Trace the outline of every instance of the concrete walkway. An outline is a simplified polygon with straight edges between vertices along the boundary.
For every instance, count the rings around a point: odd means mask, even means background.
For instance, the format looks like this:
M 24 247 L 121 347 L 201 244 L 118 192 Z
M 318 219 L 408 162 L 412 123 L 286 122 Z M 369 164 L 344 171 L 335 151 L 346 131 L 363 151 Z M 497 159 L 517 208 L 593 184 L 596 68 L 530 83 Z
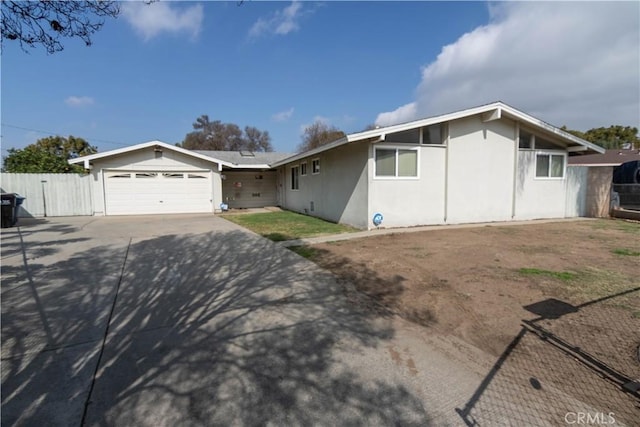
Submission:
M 568 218 L 566 219 L 548 219 L 521 221 L 498 222 L 444 225 L 419 226 L 415 227 L 397 228 L 382 228 L 349 233 L 338 234 L 307 238 L 278 242 L 282 246 L 287 247 L 307 245 L 330 242 L 363 238 L 383 235 L 396 234 L 412 233 L 416 232 L 446 230 L 467 228 L 490 227 L 517 226 L 550 223 L 595 220 L 595 218 Z
M 2 425 L 52 426 L 297 425 L 462 425 L 455 408 L 462 408 L 475 391 L 494 360 L 463 343 L 425 336 L 422 329 L 397 319 L 380 318 L 349 303 L 350 294 L 329 273 L 288 250 L 224 220 L 210 215 L 171 216 L 98 218 L 86 217 L 22 221 L 20 227 L 2 230 Z

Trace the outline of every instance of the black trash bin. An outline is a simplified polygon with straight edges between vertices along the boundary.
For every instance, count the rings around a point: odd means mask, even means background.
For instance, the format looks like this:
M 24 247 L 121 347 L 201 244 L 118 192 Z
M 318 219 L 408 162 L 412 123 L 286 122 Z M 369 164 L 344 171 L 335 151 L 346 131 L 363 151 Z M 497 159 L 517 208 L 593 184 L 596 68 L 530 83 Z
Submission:
M 0 195 L 1 199 L 1 228 L 8 228 L 14 225 L 15 221 L 14 217 L 16 212 L 16 195 L 13 193 L 4 193 Z
M 16 193 L 15 192 L 15 197 L 16 199 L 14 213 L 13 224 L 11 225 L 16 225 L 18 221 L 19 215 L 20 207 L 26 198 L 26 197 L 20 195 Z

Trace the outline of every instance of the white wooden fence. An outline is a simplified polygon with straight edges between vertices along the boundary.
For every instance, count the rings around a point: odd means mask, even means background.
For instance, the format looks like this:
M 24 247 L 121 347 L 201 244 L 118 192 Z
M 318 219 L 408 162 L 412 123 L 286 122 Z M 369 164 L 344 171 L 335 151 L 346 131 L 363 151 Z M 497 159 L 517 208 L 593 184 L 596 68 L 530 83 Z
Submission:
M 588 172 L 590 168 L 583 166 L 567 166 L 566 181 L 566 198 L 565 217 L 582 217 L 587 216 Z
M 93 215 L 93 198 L 91 192 L 91 176 L 87 175 L 83 176 L 76 174 L 33 174 L 11 173 L 0 173 L 0 186 L 3 193 L 17 193 L 26 198 L 19 213 L 19 217 L 72 216 Z

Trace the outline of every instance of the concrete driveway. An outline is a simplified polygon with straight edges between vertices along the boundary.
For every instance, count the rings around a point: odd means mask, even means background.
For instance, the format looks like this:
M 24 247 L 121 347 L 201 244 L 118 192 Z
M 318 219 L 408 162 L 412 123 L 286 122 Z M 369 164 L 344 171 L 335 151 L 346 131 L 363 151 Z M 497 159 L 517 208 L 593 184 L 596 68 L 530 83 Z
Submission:
M 482 380 L 484 365 L 475 370 L 464 362 L 478 358 L 470 351 L 451 351 L 422 336 L 420 329 L 392 319 L 375 318 L 349 301 L 352 297 L 329 274 L 295 254 L 222 219 L 209 215 L 102 218 L 82 217 L 21 221 L 20 227 L 2 231 L 2 425 L 122 426 L 225 425 L 461 425 L 454 408 L 463 406 Z

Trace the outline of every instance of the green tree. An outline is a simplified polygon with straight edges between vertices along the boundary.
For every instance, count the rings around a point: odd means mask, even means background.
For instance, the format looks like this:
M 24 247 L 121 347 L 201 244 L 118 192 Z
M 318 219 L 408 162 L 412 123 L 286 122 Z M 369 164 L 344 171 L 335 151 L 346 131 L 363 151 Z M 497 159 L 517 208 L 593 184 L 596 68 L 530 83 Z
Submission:
M 8 154 L 4 159 L 3 171 L 11 173 L 84 173 L 83 167 L 78 165 L 70 165 L 67 160 L 84 155 L 93 154 L 97 152 L 96 148 L 83 139 L 72 136 L 66 138 L 59 136 L 55 136 L 40 139 L 34 143 L 22 149 L 18 149 L 12 148 L 8 150 Z
M 224 123 L 218 120 L 211 121 L 207 115 L 201 115 L 193 124 L 194 131 L 187 134 L 183 142 L 177 145 L 187 149 L 201 150 L 240 151 L 240 150 L 269 152 L 273 150 L 269 133 L 250 126 L 245 127 L 243 131 L 238 125 L 230 123 Z
M 119 1 L 15 1 L 3 0 L 0 7 L 2 16 L 1 33 L 2 44 L 6 40 L 17 41 L 26 53 L 27 48 L 44 47 L 49 54 L 64 50 L 61 38 L 79 38 L 88 46 L 92 45 L 91 36 L 102 27 L 106 18 L 116 18 L 120 12 Z
M 630 148 L 640 147 L 640 139 L 638 136 L 638 129 L 630 126 L 613 125 L 607 128 L 603 127 L 590 129 L 585 132 L 567 129 L 565 125 L 561 129 L 581 138 L 607 149 L 621 149 L 629 144 Z
M 327 144 L 337 140 L 345 136 L 346 134 L 334 126 L 332 126 L 321 120 L 317 120 L 313 123 L 305 128 L 302 137 L 302 143 L 297 148 L 297 152 L 304 152 Z

